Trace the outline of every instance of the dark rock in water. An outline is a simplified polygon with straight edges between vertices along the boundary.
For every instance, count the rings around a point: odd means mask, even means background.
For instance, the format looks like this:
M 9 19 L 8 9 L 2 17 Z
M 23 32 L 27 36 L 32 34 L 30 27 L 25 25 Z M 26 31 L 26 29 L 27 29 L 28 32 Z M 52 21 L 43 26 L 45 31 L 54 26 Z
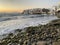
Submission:
M 37 43 L 40 41 L 45 41 L 45 43 L 41 45 L 52 45 L 54 41 L 55 42 L 60 42 L 60 19 L 57 20 L 55 20 L 49 23 L 49 24 L 38 26 L 33 27 L 33 26 L 22 29 L 17 29 L 13 35 L 13 33 L 7 34 L 9 35 L 5 38 L 1 40 L 0 41 L 0 45 L 39 45 Z M 23 31 L 24 30 L 26 31 Z
M 19 29 L 16 29 L 15 32 L 21 32 L 23 30 Z

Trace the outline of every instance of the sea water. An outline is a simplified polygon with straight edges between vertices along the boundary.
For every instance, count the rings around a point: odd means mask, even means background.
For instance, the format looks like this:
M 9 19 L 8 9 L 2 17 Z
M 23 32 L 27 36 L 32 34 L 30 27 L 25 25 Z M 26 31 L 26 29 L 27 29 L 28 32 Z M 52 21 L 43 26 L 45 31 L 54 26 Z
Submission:
M 16 15 L 12 16 L 13 15 L 9 16 L 4 16 L 0 17 L 0 35 L 7 34 L 14 31 L 16 29 L 22 29 L 26 27 L 32 26 L 36 26 L 40 24 L 41 25 L 47 24 L 48 23 L 52 20 L 58 19 L 56 16 L 52 15 L 25 15 L 19 14 L 21 15 L 18 15 L 14 16 Z

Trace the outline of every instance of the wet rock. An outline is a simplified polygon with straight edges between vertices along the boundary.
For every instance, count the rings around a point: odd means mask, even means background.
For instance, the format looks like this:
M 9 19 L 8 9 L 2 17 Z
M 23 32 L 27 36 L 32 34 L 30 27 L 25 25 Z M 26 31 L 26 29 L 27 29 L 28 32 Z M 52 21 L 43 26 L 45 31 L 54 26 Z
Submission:
M 37 45 L 45 45 L 47 43 L 44 41 L 39 41 L 38 40 Z
M 53 42 L 53 45 L 60 45 L 60 42 Z
M 58 42 L 56 41 L 60 42 L 60 20 L 55 20 L 57 21 L 52 21 L 51 23 L 44 25 L 32 27 L 33 26 L 25 28 L 23 30 L 24 30 L 26 31 L 21 31 L 22 29 L 19 29 L 16 30 L 15 33 L 13 33 L 7 34 L 9 35 L 5 38 L 1 40 L 0 41 L 0 45 L 50 45 L 54 43 L 52 42 Z

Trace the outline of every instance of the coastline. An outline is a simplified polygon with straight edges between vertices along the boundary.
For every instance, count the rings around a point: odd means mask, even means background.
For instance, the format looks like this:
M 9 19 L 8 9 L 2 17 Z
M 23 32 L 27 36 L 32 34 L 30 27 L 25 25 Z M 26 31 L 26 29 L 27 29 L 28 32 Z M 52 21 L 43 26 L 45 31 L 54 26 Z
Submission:
M 43 25 L 48 23 L 52 20 L 59 19 L 57 17 L 52 15 L 50 16 L 46 15 L 48 16 L 42 16 L 42 18 L 39 14 L 38 16 L 36 15 L 23 15 L 21 16 L 17 17 L 19 16 L 13 17 L 12 16 L 11 20 L 2 21 L 0 23 L 0 35 L 6 34 L 12 32 L 14 32 L 16 28 L 17 29 L 22 29 L 26 27 L 34 26 Z M 9 18 L 6 17 L 7 20 Z M 4 20 L 5 20 L 5 18 L 3 18 Z
M 33 28 L 33 26 L 24 28 L 25 29 L 16 29 L 15 33 L 14 34 L 12 33 L 8 34 L 8 36 L 7 37 L 2 39 L 1 41 L 0 39 L 0 44 L 5 45 L 10 44 L 14 44 L 19 45 L 17 44 L 25 45 L 29 44 L 33 45 L 31 44 L 36 44 L 40 41 L 51 41 L 50 40 L 54 43 L 55 42 L 60 42 L 60 19 L 55 19 L 57 20 L 54 20 L 49 23 L 45 25 L 34 26 Z M 23 32 L 23 30 L 24 30 L 24 31 Z M 34 42 L 34 40 L 35 40 L 35 41 Z M 46 43 L 47 43 L 48 42 L 46 42 Z M 28 44 L 26 44 L 26 43 L 27 43 Z

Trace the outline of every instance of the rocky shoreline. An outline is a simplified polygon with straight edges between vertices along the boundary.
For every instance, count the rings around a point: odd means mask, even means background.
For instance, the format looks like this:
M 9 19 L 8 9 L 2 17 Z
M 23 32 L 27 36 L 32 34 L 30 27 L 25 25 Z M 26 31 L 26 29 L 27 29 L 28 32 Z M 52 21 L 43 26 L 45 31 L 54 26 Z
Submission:
M 55 45 L 55 44 L 52 43 L 57 42 L 58 43 L 59 42 L 60 44 L 60 19 L 56 19 L 58 20 L 54 20 L 49 23 L 50 24 L 36 26 L 34 28 L 33 26 L 22 29 L 17 29 L 16 28 L 15 33 L 12 33 L 8 34 L 8 36 L 7 37 L 2 39 L 1 41 L 0 39 L 0 45 Z M 42 43 L 39 42 L 44 42 Z M 56 45 L 57 45 L 59 44 L 56 44 Z

